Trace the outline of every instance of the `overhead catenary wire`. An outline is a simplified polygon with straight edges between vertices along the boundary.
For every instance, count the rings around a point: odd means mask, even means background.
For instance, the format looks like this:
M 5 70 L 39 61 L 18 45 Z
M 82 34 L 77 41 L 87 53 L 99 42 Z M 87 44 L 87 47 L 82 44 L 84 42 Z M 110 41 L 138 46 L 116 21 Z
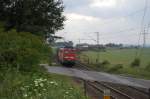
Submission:
M 139 33 L 139 38 L 138 38 L 138 49 L 136 50 L 136 55 L 135 55 L 135 58 L 141 58 L 142 55 L 142 50 L 144 49 L 140 47 L 141 34 L 142 35 L 142 33 L 144 33 L 145 32 L 145 25 L 144 26 L 145 16 L 146 16 L 147 10 L 148 9 L 148 0 L 145 0 L 145 5 L 144 5 L 144 12 L 143 12 L 142 20 L 141 20 L 141 29 Z M 139 56 L 138 56 L 138 52 L 139 52 Z M 143 42 L 143 43 L 145 43 Z M 143 44 L 144 45 L 144 44 Z
M 105 33 L 105 36 L 103 36 L 101 35 L 101 39 L 105 39 L 106 38 L 108 39 L 108 38 L 115 38 L 116 36 L 118 36 L 118 35 L 131 35 L 131 34 L 121 34 L 122 32 L 128 32 L 128 33 L 132 31 L 135 31 L 139 29 L 137 26 L 136 28 L 129 28 L 124 30 L 120 30 L 115 32 L 115 34 L 112 35 L 112 34 L 108 34 L 106 35 L 106 33 Z M 96 41 L 96 39 L 94 39 L 95 38 L 86 34 L 89 39 L 86 39 L 86 40 L 91 40 L 95 42 Z M 104 33 L 101 33 L 101 34 L 104 34 Z M 88 34 L 89 34 L 89 33 Z M 133 34 L 132 35 L 133 35 Z
M 139 13 L 144 11 L 145 14 L 145 8 L 142 9 L 138 10 L 135 11 L 121 17 L 116 17 L 112 19 L 116 19 L 118 20 L 111 20 L 101 23 L 100 26 L 109 25 L 111 23 L 115 23 L 119 21 L 120 21 L 119 18 L 122 19 L 122 17 L 126 18 L 124 17 L 131 17 Z M 150 6 L 147 6 L 147 9 L 150 8 Z

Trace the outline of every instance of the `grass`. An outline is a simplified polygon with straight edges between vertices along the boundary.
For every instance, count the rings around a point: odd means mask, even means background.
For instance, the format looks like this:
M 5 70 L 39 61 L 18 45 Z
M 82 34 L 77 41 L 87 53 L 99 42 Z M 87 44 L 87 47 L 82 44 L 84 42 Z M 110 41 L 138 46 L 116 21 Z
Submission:
M 135 57 L 136 49 L 107 49 L 106 52 L 101 52 L 99 53 L 100 57 L 99 61 L 100 61 L 101 64 L 103 61 L 107 61 L 111 64 L 109 64 L 102 66 L 101 66 L 102 64 L 94 65 L 95 64 L 96 64 L 96 60 L 97 58 L 98 52 L 90 51 L 86 51 L 81 53 L 80 58 L 81 56 L 81 60 L 82 59 L 88 60 L 86 59 L 89 58 L 89 63 L 92 64 L 93 64 L 92 67 L 97 69 L 98 70 L 104 71 L 107 72 L 114 70 L 116 70 L 112 72 L 115 73 L 123 74 L 130 75 L 131 75 L 135 77 L 146 78 L 146 79 L 150 79 L 150 73 L 147 69 L 146 71 L 146 67 L 150 62 L 150 48 L 146 48 L 142 50 L 141 57 L 139 57 L 141 62 L 140 66 L 138 67 L 134 67 L 136 68 L 131 67 L 131 63 L 134 61 Z M 118 64 L 123 66 L 123 68 L 118 68 L 116 67 Z
M 86 97 L 84 97 L 84 94 L 82 89 L 74 84 L 71 78 L 65 76 L 61 76 L 53 74 L 43 73 L 44 72 L 30 73 L 22 73 L 14 71 L 9 71 L 4 73 L 0 72 L 0 76 L 1 80 L 0 85 L 0 99 L 89 99 Z
M 100 52 L 100 60 L 98 61 L 102 61 L 101 62 L 105 60 L 107 60 L 112 64 L 122 64 L 126 66 L 129 66 L 131 63 L 135 58 L 135 53 L 136 49 L 110 49 L 105 52 Z M 141 52 L 142 56 L 140 57 L 141 61 L 141 66 L 144 67 L 150 62 L 150 48 L 146 48 L 148 49 L 144 49 L 142 53 Z M 90 56 L 90 61 L 94 63 L 96 62 L 96 60 L 98 52 L 90 51 L 85 51 L 87 52 L 83 52 L 82 54 L 87 55 L 89 58 Z

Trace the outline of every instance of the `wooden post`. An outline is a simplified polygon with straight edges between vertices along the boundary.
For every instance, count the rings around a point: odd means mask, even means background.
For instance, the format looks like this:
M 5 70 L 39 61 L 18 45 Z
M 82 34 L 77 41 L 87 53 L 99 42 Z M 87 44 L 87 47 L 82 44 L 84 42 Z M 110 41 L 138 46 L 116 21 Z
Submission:
M 111 99 L 110 90 L 106 89 L 104 91 L 104 95 L 103 99 Z
M 88 59 L 88 65 L 89 63 L 89 57 Z
M 86 81 L 84 79 L 83 82 L 84 92 L 85 98 L 87 95 L 86 89 L 87 91 L 86 85 Z
M 150 99 L 150 89 L 149 87 L 148 92 L 149 96 L 148 99 Z

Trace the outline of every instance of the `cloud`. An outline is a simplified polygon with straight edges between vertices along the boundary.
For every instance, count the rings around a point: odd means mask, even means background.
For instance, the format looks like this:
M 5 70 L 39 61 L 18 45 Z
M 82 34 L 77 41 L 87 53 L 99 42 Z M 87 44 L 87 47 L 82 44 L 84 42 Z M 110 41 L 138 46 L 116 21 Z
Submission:
M 92 21 L 96 21 L 100 19 L 97 18 L 92 16 L 88 16 L 75 13 L 68 13 L 64 15 L 66 16 L 68 20 L 81 20 Z
M 65 5 L 66 7 L 64 15 L 66 16 L 67 20 L 65 23 L 64 30 L 58 32 L 57 34 L 66 38 L 66 40 L 71 40 L 75 42 L 73 43 L 77 43 L 79 38 L 84 39 L 89 39 L 88 35 L 89 36 L 91 36 L 96 39 L 96 36 L 94 32 L 100 32 L 100 42 L 103 43 L 107 43 L 112 42 L 116 43 L 133 44 L 137 44 L 138 36 L 140 29 L 141 21 L 143 14 L 143 10 L 140 10 L 144 8 L 144 1 L 140 0 L 64 0 Z M 90 40 L 84 40 L 80 42 L 96 43 Z M 147 13 L 146 18 L 148 20 L 144 20 L 148 23 L 150 20 L 149 21 L 149 16 L 150 14 Z M 131 28 L 137 28 L 135 31 L 124 31 L 130 29 Z M 147 40 L 147 42 L 150 42 L 150 40 Z M 125 32 L 119 32 L 123 31 Z
M 117 0 L 90 0 L 92 1 L 90 5 L 90 7 L 115 7 L 117 4 Z

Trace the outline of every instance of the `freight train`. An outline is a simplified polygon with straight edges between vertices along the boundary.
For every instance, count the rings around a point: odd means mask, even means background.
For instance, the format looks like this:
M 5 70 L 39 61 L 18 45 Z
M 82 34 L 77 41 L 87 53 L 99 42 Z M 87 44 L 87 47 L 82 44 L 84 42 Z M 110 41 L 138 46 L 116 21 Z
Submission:
M 76 49 L 72 47 L 68 46 L 70 47 L 66 46 L 64 46 L 66 47 L 58 48 L 57 52 L 57 56 L 58 60 L 61 64 L 66 65 L 72 66 L 75 65 L 77 58 Z

